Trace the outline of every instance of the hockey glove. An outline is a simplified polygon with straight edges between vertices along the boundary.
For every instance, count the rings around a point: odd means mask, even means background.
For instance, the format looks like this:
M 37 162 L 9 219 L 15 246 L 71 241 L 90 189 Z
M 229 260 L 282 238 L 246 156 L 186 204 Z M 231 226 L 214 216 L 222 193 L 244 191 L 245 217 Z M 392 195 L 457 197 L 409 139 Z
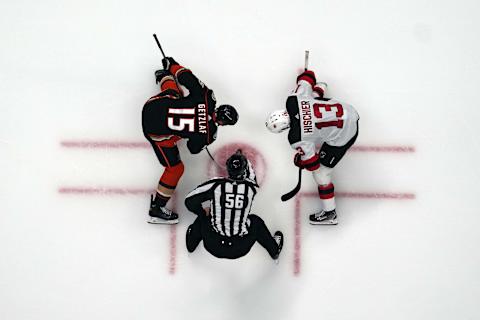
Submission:
M 300 153 L 296 153 L 294 157 L 294 164 L 298 167 L 302 169 L 304 169 L 305 168 L 303 164 L 301 159 L 301 155 Z
M 306 81 L 310 83 L 312 87 L 316 84 L 316 77 L 314 72 L 310 70 L 307 70 L 303 72 L 297 77 L 297 83 L 302 80 Z
M 207 145 L 205 141 L 202 141 L 202 139 L 196 139 L 192 137 L 193 138 L 188 139 L 187 143 L 187 147 L 189 150 L 191 154 L 197 154 L 201 152 L 206 146 Z
M 295 156 L 294 160 L 294 164 L 298 167 L 302 169 L 306 169 L 310 171 L 314 171 L 318 169 L 320 166 L 320 159 L 318 154 L 315 154 L 312 158 L 305 160 L 301 160 L 301 156 L 298 152 Z
M 162 64 L 165 70 L 170 70 L 170 67 L 173 65 L 178 65 L 178 63 L 171 57 L 166 57 L 162 59 Z
M 159 69 L 161 70 L 156 70 L 155 73 L 156 82 L 157 84 L 161 82 L 165 77 L 172 76 L 172 74 L 167 70 Z

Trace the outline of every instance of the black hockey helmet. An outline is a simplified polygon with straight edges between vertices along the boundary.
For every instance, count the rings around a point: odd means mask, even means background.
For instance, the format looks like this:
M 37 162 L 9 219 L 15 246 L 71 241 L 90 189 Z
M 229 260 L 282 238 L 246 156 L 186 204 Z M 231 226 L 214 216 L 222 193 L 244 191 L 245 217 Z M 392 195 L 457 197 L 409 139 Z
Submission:
M 215 109 L 216 121 L 219 125 L 233 125 L 237 122 L 239 117 L 238 113 L 234 107 L 230 105 L 224 104 Z
M 242 180 L 246 178 L 248 164 L 247 159 L 242 153 L 241 150 L 237 150 L 237 152 L 228 158 L 226 162 L 226 165 L 229 178 L 230 178 L 234 180 Z

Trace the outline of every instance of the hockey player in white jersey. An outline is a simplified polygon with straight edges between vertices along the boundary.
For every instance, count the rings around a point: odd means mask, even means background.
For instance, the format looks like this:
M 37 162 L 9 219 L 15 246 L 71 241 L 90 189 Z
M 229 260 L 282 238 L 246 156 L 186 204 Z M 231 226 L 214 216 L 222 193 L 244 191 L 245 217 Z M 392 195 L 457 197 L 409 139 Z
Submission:
M 333 99 L 328 99 L 324 97 L 327 86 L 326 83 L 317 83 L 314 71 L 306 70 L 297 77 L 297 86 L 288 98 L 286 104 L 286 109 L 274 111 L 267 117 L 266 126 L 271 132 L 279 133 L 288 129 L 288 138 L 292 148 L 297 151 L 294 158 L 295 165 L 311 171 L 318 186 L 318 191 L 322 209 L 318 212 L 311 214 L 309 220 L 311 224 L 337 224 L 337 219 L 334 189 L 331 176 L 333 169 L 345 154 L 348 149 L 353 145 L 358 135 L 358 124 L 359 116 L 356 110 L 349 104 Z

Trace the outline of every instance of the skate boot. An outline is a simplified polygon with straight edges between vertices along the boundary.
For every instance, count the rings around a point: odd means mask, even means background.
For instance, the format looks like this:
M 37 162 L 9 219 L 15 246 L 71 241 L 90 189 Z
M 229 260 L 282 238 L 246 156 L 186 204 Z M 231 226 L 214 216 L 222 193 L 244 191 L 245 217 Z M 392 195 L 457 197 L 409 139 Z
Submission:
M 282 232 L 280 231 L 276 231 L 274 234 L 274 239 L 278 246 L 278 251 L 274 258 L 275 262 L 278 263 L 279 256 L 281 252 L 283 247 L 284 237 Z
M 323 210 L 319 212 L 312 214 L 309 216 L 309 220 L 310 224 L 315 225 L 335 225 L 338 223 L 337 220 L 336 210 L 335 209 L 331 211 L 325 211 Z
M 153 195 L 152 194 L 151 199 L 149 214 L 149 219 L 148 223 L 153 224 L 177 224 L 178 222 L 178 214 L 167 208 L 156 205 L 153 199 Z
M 193 228 L 195 227 L 193 223 L 192 225 L 189 226 L 186 233 L 186 244 L 188 252 L 190 253 L 194 252 L 197 247 L 201 241 L 203 239 L 200 237 L 195 237 L 194 235 Z

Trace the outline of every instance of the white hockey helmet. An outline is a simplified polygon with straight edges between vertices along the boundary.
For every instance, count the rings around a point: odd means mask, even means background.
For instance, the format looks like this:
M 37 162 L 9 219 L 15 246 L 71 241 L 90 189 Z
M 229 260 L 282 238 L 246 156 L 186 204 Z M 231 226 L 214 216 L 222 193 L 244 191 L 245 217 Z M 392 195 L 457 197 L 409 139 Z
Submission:
M 267 118 L 265 124 L 268 130 L 274 133 L 279 133 L 289 128 L 290 126 L 290 118 L 288 113 L 287 110 L 283 109 L 284 110 L 277 110 L 272 112 Z

